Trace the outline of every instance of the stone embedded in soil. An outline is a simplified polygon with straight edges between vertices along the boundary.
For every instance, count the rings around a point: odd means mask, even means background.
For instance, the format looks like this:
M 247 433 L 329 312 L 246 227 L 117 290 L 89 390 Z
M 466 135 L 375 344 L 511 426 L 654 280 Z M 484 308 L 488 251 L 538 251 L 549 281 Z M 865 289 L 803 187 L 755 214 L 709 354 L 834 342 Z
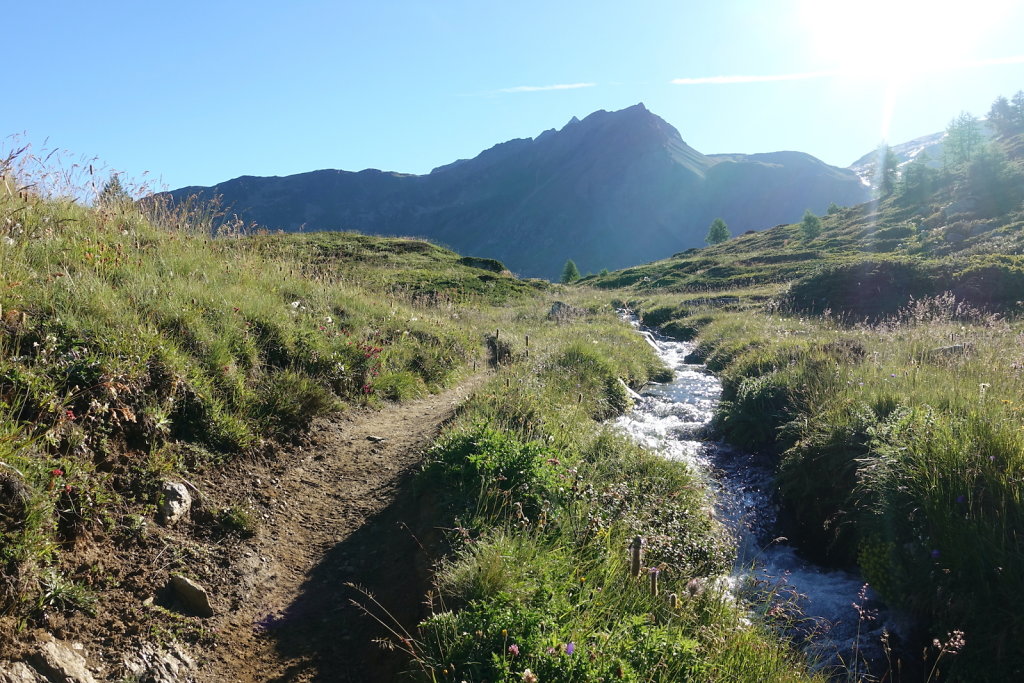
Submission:
M 386 438 L 380 436 L 370 435 L 366 437 L 368 441 L 370 441 L 376 443 L 386 441 Z
M 95 679 L 88 669 L 85 657 L 71 646 L 51 638 L 43 641 L 40 645 L 31 655 L 29 659 L 36 670 L 43 674 L 46 679 L 54 683 L 95 683 Z
M 189 578 L 179 574 L 172 574 L 171 579 L 171 585 L 177 595 L 185 605 L 197 615 L 203 617 L 212 617 L 214 613 L 207 591 L 200 584 Z
M 14 662 L 0 661 L 0 683 L 47 683 L 47 680 L 29 666 L 22 662 Z
M 133 655 L 125 655 L 123 661 L 125 668 L 135 679 L 149 683 L 178 683 L 183 680 L 187 680 L 187 676 L 195 667 L 194 661 L 180 645 L 172 643 L 167 650 L 162 649 L 155 645 L 146 643 Z
M 176 482 L 165 482 L 162 488 L 159 508 L 164 524 L 169 527 L 176 525 L 181 519 L 189 513 L 192 503 L 192 498 L 184 484 Z

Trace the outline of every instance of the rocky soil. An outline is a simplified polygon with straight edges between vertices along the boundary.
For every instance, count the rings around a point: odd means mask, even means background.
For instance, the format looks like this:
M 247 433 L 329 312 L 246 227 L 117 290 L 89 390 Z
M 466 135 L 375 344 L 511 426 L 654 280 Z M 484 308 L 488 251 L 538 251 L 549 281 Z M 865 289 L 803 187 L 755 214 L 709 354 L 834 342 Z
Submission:
M 5 631 L 0 664 L 0 682 L 133 680 L 144 681 L 391 681 L 408 664 L 400 654 L 374 642 L 388 635 L 384 626 L 366 613 L 368 608 L 388 623 L 412 626 L 423 615 L 430 565 L 442 538 L 424 513 L 421 492 L 415 491 L 410 479 L 424 452 L 461 403 L 486 379 L 478 374 L 452 390 L 381 410 L 356 409 L 316 422 L 301 443 L 179 483 L 187 490 L 187 511 L 172 525 L 159 511 L 154 519 L 140 519 L 135 539 L 112 546 L 101 538 L 81 543 L 73 554 L 97 576 L 95 614 L 50 615 L 43 627 L 27 632 Z M 211 520 L 225 520 L 227 511 L 243 511 L 240 527 L 253 535 L 212 532 Z M 176 486 L 174 515 L 181 514 L 181 488 Z

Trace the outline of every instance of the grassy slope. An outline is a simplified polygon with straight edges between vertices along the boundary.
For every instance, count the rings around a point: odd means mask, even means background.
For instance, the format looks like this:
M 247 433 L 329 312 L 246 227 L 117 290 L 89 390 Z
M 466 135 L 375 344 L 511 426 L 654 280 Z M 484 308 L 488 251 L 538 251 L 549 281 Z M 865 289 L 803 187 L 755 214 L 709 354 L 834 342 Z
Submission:
M 1017 535 L 1024 516 L 1020 483 L 1024 468 L 1024 439 L 1021 423 L 1019 300 L 1024 299 L 1020 256 L 1024 248 L 1024 213 L 1018 193 L 1007 211 L 953 212 L 973 189 L 965 168 L 921 202 L 898 196 L 824 217 L 821 237 L 803 240 L 798 225 L 782 226 L 663 261 L 589 279 L 597 287 L 623 287 L 614 296 L 634 302 L 648 322 L 682 338 L 697 338 L 697 355 L 722 376 L 725 390 L 716 425 L 726 439 L 746 448 L 772 451 L 779 456 L 779 491 L 801 546 L 824 561 L 857 565 L 885 598 L 919 616 L 939 645 L 926 652 L 927 667 L 938 659 L 960 679 L 1004 680 L 1022 676 L 1024 657 L 1014 644 L 1024 640 L 1024 549 Z M 1004 141 L 1009 156 L 1008 177 L 1020 179 L 1020 136 Z M 950 659 L 950 634 L 965 631 L 967 646 Z
M 623 411 L 629 399 L 619 379 L 635 386 L 663 372 L 646 344 L 594 301 L 566 325 L 547 318 L 549 285 L 513 279 L 494 261 L 464 258 L 422 242 L 339 234 L 209 238 L 201 213 L 174 214 L 122 204 L 95 209 L 14 191 L 5 183 L 0 199 L 0 630 L 47 628 L 57 619 L 106 609 L 124 579 L 115 558 L 136 552 L 148 518 L 155 517 L 161 482 L 199 470 L 230 469 L 248 454 L 273 454 L 272 443 L 300 433 L 313 417 L 357 404 L 409 398 L 449 383 L 489 349 L 504 363 L 492 385 L 470 405 L 438 445 L 422 481 L 444 493 L 436 503 L 445 523 L 469 533 L 438 578 L 448 609 L 428 621 L 412 649 L 428 678 L 455 664 L 464 673 L 482 659 L 487 673 L 520 677 L 524 667 L 569 681 L 603 673 L 661 681 L 710 672 L 730 680 L 802 679 L 800 660 L 717 589 L 699 582 L 689 586 L 696 597 L 672 609 L 624 571 L 625 544 L 634 533 L 649 537 L 648 561 L 660 565 L 663 590 L 685 595 L 688 580 L 711 576 L 729 563 L 730 544 L 708 514 L 701 489 L 681 465 L 661 461 L 601 429 L 596 421 Z M 241 533 L 257 521 L 234 508 L 193 520 L 192 532 L 215 543 Z M 211 639 L 198 620 L 155 609 L 141 616 L 155 633 Z M 468 644 L 452 625 L 466 622 L 487 636 Z M 521 650 L 513 662 L 503 628 Z M 571 641 L 579 656 L 563 653 Z M 547 653 L 558 644 L 565 657 Z
M 0 613 L 33 620 L 52 607 L 88 608 L 95 596 L 84 590 L 72 556 L 61 549 L 96 536 L 116 539 L 154 509 L 161 480 L 195 469 L 219 465 L 301 432 L 313 417 L 352 405 L 413 397 L 452 382 L 470 359 L 484 357 L 483 340 L 473 323 L 436 304 L 458 282 L 462 304 L 485 306 L 536 293 L 538 287 L 490 270 L 463 265 L 457 255 L 424 243 L 340 235 L 209 239 L 198 216 L 160 214 L 156 223 L 129 204 L 91 210 L 61 199 L 45 200 L 0 185 L 0 539 Z M 417 260 L 417 292 L 393 285 L 395 268 L 414 254 Z M 357 248 L 366 256 L 339 261 Z
M 732 565 L 732 541 L 711 514 L 707 491 L 685 466 L 650 454 L 597 422 L 621 412 L 630 402 L 618 379 L 635 386 L 664 373 L 648 344 L 614 317 L 603 299 L 574 300 L 582 314 L 560 322 L 533 308 L 510 311 L 499 332 L 509 345 L 497 377 L 468 406 L 431 451 L 420 484 L 456 530 L 453 555 L 443 563 L 437 576 L 436 614 L 422 624 L 416 638 L 406 642 L 424 680 L 529 680 L 528 670 L 543 680 L 572 681 L 612 680 L 651 681 L 708 680 L 764 681 L 805 680 L 809 678 L 799 657 L 772 637 L 763 622 L 741 609 L 714 579 Z M 641 577 L 630 577 L 627 547 L 635 535 L 646 539 Z M 657 571 L 660 593 L 652 595 L 649 570 Z

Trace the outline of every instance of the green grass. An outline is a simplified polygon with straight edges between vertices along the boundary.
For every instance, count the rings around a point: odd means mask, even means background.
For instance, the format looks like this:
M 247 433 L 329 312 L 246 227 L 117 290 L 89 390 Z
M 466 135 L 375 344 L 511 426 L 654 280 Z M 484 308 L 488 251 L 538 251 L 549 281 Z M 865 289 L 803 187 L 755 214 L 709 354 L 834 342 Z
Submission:
M 1019 376 L 1024 360 L 1019 347 L 1020 325 L 974 310 L 950 295 L 920 301 L 875 324 L 841 325 L 838 320 L 686 306 L 668 310 L 685 314 L 684 320 L 703 318 L 696 350 L 723 379 L 723 399 L 714 423 L 720 434 L 737 446 L 778 455 L 778 491 L 793 525 L 787 534 L 817 560 L 841 566 L 855 564 L 887 601 L 914 614 L 937 639 L 956 629 L 966 633 L 967 647 L 942 665 L 964 681 L 1012 678 L 1024 670 L 1024 658 L 1013 644 L 1024 638 L 1024 550 L 1017 538 L 1024 512 L 1020 483 L 1024 468 L 1024 436 Z M 657 318 L 668 307 L 660 297 L 651 309 Z
M 609 310 L 605 297 L 582 295 L 541 282 L 517 280 L 491 259 L 461 257 L 426 242 L 337 233 L 309 235 L 242 235 L 232 223 L 212 238 L 213 213 L 203 207 L 121 203 L 91 208 L 61 197 L 43 198 L 10 185 L 8 176 L 0 187 L 0 567 L 0 617 L 31 627 L 57 611 L 92 611 L 103 595 L 85 587 L 111 585 L 118 577 L 96 577 L 74 562 L 73 542 L 91 539 L 112 554 L 139 541 L 165 478 L 235 465 L 238 458 L 300 435 L 314 418 L 361 405 L 413 398 L 449 385 L 476 366 L 494 365 L 494 378 L 463 407 L 431 451 L 419 485 L 435 494 L 440 525 L 464 530 L 437 575 L 438 595 L 446 605 L 421 625 L 417 639 L 407 642 L 425 679 L 520 680 L 528 667 L 545 680 L 592 680 L 598 676 L 637 680 L 805 680 L 803 659 L 713 580 L 732 564 L 732 541 L 711 514 L 708 493 L 683 465 L 659 459 L 599 424 L 630 407 L 628 390 L 668 375 L 647 344 Z M 260 523 L 250 509 L 237 507 L 197 512 L 193 530 L 207 539 L 245 539 Z M 661 595 L 652 595 L 647 579 L 628 576 L 626 546 L 636 534 L 646 538 L 646 562 L 660 570 Z M 204 640 L 203 629 L 157 610 L 147 633 Z M 551 301 L 568 296 L 581 314 L 549 320 Z M 682 596 L 674 608 L 665 599 L 669 591 Z
M 312 419 L 354 406 L 418 397 L 451 384 L 486 354 L 476 309 L 533 296 L 545 287 L 513 279 L 488 260 L 463 260 L 456 254 L 423 242 L 342 234 L 279 236 L 209 235 L 213 215 L 197 206 L 176 210 L 145 203 L 89 207 L 60 196 L 47 198 L 16 185 L 9 166 L 0 170 L 0 438 L 4 496 L 1 500 L 0 572 L 5 578 L 0 611 L 18 616 L 72 604 L 71 600 L 45 598 L 42 576 L 56 577 L 53 586 L 74 586 L 79 578 L 60 548 L 72 541 L 122 527 L 121 521 L 149 510 L 165 477 L 228 464 L 242 454 L 301 435 Z M 248 534 L 252 525 L 236 513 L 208 523 Z M 458 301 L 448 295 L 454 288 L 462 292 Z
M 626 409 L 617 392 L 620 378 L 635 387 L 664 372 L 649 345 L 615 318 L 599 298 L 574 302 L 591 312 L 567 325 L 543 319 L 540 312 L 514 311 L 498 336 L 509 341 L 511 362 L 468 405 L 431 451 L 419 484 L 455 527 L 455 551 L 438 569 L 434 614 L 421 624 L 417 637 L 406 642 L 423 680 L 522 680 L 527 669 L 543 680 L 746 680 L 807 680 L 805 665 L 796 653 L 755 620 L 714 580 L 732 565 L 733 541 L 711 514 L 708 493 L 686 466 L 649 453 L 598 422 Z M 640 578 L 630 576 L 627 546 L 637 534 L 645 539 L 644 567 Z M 658 570 L 659 594 L 651 594 L 648 568 Z M 678 596 L 675 608 L 668 603 L 669 592 Z

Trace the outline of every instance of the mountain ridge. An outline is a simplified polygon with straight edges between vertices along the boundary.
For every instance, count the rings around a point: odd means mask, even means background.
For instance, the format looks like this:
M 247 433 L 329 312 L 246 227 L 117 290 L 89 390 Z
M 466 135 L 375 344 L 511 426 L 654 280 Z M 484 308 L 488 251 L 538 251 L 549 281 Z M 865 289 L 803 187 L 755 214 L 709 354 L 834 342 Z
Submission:
M 176 201 L 195 194 L 206 199 L 219 194 L 241 219 L 275 230 L 351 230 L 380 235 L 417 235 L 466 253 L 496 258 L 521 274 L 555 278 L 568 257 L 574 259 L 584 271 L 626 267 L 701 245 L 710 220 L 721 215 L 736 233 L 798 219 L 806 208 L 821 213 L 829 203 L 851 204 L 866 200 L 866 190 L 855 175 L 800 152 L 778 152 L 755 155 L 706 155 L 686 144 L 678 130 L 640 104 L 616 111 L 598 110 L 581 119 L 574 117 L 560 129 L 548 129 L 532 138 L 519 138 L 496 144 L 470 159 L 459 159 L 421 175 L 371 169 L 356 171 L 325 169 L 286 176 L 243 176 L 208 187 L 188 186 L 166 194 Z

